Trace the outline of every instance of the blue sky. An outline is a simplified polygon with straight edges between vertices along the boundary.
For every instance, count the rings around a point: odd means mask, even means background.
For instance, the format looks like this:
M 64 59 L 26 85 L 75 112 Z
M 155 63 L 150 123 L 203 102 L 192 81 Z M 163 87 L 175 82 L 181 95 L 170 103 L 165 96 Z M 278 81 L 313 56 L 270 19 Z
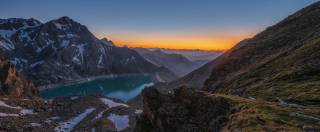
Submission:
M 162 43 L 173 41 L 179 43 L 175 38 L 181 39 L 185 38 L 192 39 L 196 43 L 197 39 L 202 43 L 201 39 L 218 38 L 222 35 L 224 39 L 233 38 L 239 36 L 243 37 L 251 35 L 279 21 L 298 10 L 318 0 L 222 0 L 129 0 L 2 0 L 0 7 L 0 18 L 10 18 L 15 17 L 28 18 L 32 17 L 43 22 L 63 16 L 68 16 L 86 26 L 98 37 L 107 37 L 121 43 L 126 43 L 130 44 L 139 43 L 143 43 L 151 45 L 158 45 L 160 48 Z M 212 45 L 216 45 L 220 43 L 212 41 Z

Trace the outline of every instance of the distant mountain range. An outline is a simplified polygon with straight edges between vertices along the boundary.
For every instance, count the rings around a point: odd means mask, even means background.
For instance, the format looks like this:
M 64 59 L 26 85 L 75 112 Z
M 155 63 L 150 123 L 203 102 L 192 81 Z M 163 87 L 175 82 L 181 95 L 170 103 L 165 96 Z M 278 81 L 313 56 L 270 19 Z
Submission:
M 61 17 L 61 18 L 44 23 L 34 19 L 22 19 L 18 18 L 0 19 L 0 48 L 9 58 L 11 63 L 15 65 L 18 70 L 32 79 L 37 86 L 45 85 L 95 76 L 114 74 L 130 74 L 149 73 L 155 75 L 156 71 L 160 68 L 146 60 L 135 51 L 125 47 L 115 47 L 112 41 L 105 38 L 101 40 L 97 39 L 85 26 L 67 17 Z M 169 73 L 168 74 L 173 75 L 173 73 Z
M 166 53 L 171 54 L 179 54 L 185 57 L 190 60 L 199 64 L 202 65 L 208 62 L 213 60 L 225 52 L 221 50 L 185 50 L 169 49 L 161 48 L 160 50 Z M 156 50 L 158 49 L 154 49 L 152 50 Z
M 153 64 L 157 65 L 158 66 L 162 66 L 166 67 L 177 75 L 181 77 L 198 68 L 202 65 L 197 62 L 199 61 L 192 61 L 187 58 L 181 54 L 177 54 L 180 52 L 174 53 L 166 53 L 164 50 L 160 49 L 151 49 L 139 48 L 135 48 L 136 51 L 147 60 Z M 198 58 L 196 59 L 202 59 L 200 58 L 202 57 Z M 206 62 L 208 61 L 203 60 Z M 215 56 L 210 56 L 213 57 Z

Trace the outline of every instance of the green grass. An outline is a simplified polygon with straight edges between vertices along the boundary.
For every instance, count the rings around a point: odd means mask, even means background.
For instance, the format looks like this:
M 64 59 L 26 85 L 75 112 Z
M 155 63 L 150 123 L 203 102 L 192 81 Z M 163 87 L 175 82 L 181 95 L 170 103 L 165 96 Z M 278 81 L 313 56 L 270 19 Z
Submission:
M 228 123 L 224 129 L 224 131 L 232 130 L 241 131 L 288 131 L 292 132 L 299 131 L 303 131 L 303 128 L 309 127 L 313 129 L 320 130 L 320 121 L 315 119 L 298 116 L 296 115 L 305 115 L 320 118 L 320 107 L 309 107 L 295 108 L 284 105 L 281 105 L 274 102 L 270 102 L 266 101 L 248 99 L 236 96 L 224 95 L 214 95 L 216 96 L 220 96 L 224 97 L 228 99 L 235 104 L 236 112 L 231 114 L 230 118 Z

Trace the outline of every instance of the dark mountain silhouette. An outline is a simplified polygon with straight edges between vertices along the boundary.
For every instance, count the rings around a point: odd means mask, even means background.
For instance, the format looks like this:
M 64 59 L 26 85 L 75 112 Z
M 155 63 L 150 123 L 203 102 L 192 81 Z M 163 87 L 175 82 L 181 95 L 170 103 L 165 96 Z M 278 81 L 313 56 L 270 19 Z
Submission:
M 183 76 L 188 73 L 199 67 L 200 67 L 200 65 L 196 63 L 189 60 L 183 56 L 178 54 L 168 54 L 164 52 L 159 49 L 155 50 L 152 50 L 140 48 L 135 48 L 136 51 L 147 60 L 152 63 L 159 66 L 163 66 L 166 67 L 177 75 L 179 76 Z

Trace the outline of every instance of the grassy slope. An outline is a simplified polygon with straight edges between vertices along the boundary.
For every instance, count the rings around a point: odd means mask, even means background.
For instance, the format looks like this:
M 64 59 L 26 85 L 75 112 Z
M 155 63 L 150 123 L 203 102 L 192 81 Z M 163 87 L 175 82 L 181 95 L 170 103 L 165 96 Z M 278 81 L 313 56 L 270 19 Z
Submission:
M 260 33 L 253 38 L 239 44 L 225 54 L 216 59 L 210 78 L 206 81 L 205 90 L 211 92 L 236 95 L 247 97 L 251 96 L 271 101 L 275 101 L 279 97 L 292 102 L 311 105 L 318 105 L 320 101 L 320 28 L 320 2 L 318 2 L 298 12 L 275 25 Z
M 320 111 L 319 107 L 291 107 L 287 105 L 281 105 L 277 103 L 264 101 L 262 100 L 248 99 L 236 96 L 226 95 L 222 95 L 216 94 L 218 95 L 210 95 L 213 96 L 219 96 L 223 97 L 227 99 L 235 104 L 236 111 L 229 116 L 229 120 L 227 124 L 223 129 L 223 131 L 290 131 L 295 132 L 293 131 L 314 130 L 320 130 Z

